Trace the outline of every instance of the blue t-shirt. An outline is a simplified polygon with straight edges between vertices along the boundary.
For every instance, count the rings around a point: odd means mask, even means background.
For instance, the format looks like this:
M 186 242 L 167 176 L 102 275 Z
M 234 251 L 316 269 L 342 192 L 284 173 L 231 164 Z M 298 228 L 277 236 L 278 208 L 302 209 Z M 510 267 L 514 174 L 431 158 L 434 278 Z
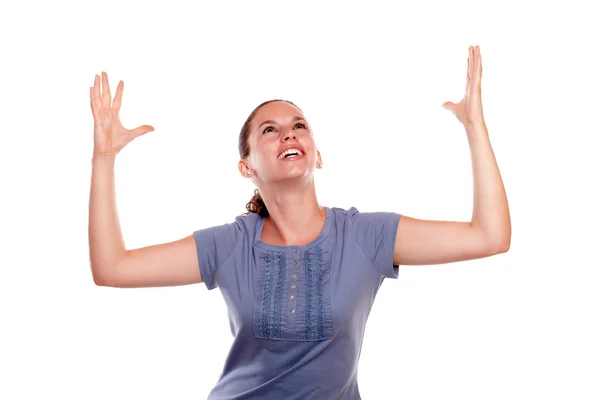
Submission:
M 201 274 L 208 290 L 219 288 L 225 300 L 234 341 L 224 364 L 221 376 L 209 395 L 210 399 L 361 399 L 356 378 L 366 322 L 377 292 L 385 277 L 398 278 L 398 266 L 393 264 L 393 253 L 400 214 L 385 212 L 360 213 L 354 206 L 348 210 L 326 207 L 326 220 L 320 236 L 305 246 L 277 246 L 260 241 L 264 219 L 255 213 L 237 217 L 234 222 L 195 231 L 194 235 Z

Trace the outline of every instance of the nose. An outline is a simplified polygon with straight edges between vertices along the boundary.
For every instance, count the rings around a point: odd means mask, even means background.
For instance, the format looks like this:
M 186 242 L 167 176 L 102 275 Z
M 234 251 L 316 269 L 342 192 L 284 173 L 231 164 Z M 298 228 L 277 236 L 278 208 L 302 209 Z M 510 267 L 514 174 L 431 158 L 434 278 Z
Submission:
M 282 136 L 282 141 L 284 141 L 284 142 L 291 138 L 294 140 L 298 140 L 297 139 L 293 131 L 291 132 L 285 132 Z

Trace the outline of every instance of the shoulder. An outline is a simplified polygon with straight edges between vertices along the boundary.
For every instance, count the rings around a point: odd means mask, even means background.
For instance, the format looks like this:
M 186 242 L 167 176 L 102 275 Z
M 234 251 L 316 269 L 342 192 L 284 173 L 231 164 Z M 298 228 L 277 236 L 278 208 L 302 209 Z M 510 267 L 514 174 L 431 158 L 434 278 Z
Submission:
M 353 206 L 347 209 L 336 207 L 331 208 L 337 222 L 344 222 L 346 228 L 354 230 L 359 230 L 364 228 L 397 224 L 401 216 L 402 215 L 395 212 L 379 211 L 361 212 L 355 207 Z
M 347 210 L 336 208 L 334 213 L 342 224 L 337 224 L 343 226 L 344 236 L 357 243 L 360 248 L 372 257 L 376 257 L 377 252 L 384 247 L 391 247 L 393 249 L 401 215 L 395 212 L 380 211 L 370 212 L 360 212 L 356 207 L 351 207 Z
M 393 257 L 397 232 L 401 215 L 395 212 L 387 212 L 383 211 L 371 212 L 359 212 L 354 206 L 346 210 L 340 209 L 336 212 L 344 221 L 344 229 L 346 237 L 350 239 L 364 254 L 384 277 L 397 278 L 398 274 L 398 270 L 393 263 Z
M 343 232 L 344 237 L 357 241 L 361 247 L 367 247 L 375 245 L 389 238 L 395 238 L 401 215 L 401 214 L 394 212 L 381 211 L 361 212 L 355 207 L 351 207 L 347 209 L 331 207 L 337 229 L 339 235 Z
M 239 259 L 240 252 L 251 240 L 254 235 L 256 224 L 262 218 L 256 214 L 236 216 L 233 221 L 219 225 L 215 225 L 199 229 L 193 232 L 193 236 L 195 240 L 197 256 L 201 272 L 201 275 L 208 289 L 213 289 L 218 286 L 219 277 L 217 273 L 220 267 L 237 254 Z
M 237 233 L 252 232 L 261 218 L 258 214 L 252 212 L 252 214 L 236 216 L 233 220 L 225 223 L 201 228 L 195 231 L 199 233 L 208 233 L 229 232 L 233 234 Z
M 253 232 L 257 224 L 263 219 L 256 213 L 251 213 L 249 214 L 245 214 L 236 216 L 234 220 L 230 224 L 237 226 L 240 230 L 249 231 Z
M 347 209 L 339 207 L 330 207 L 331 213 L 336 223 L 338 224 L 342 223 L 343 224 L 351 223 L 353 220 L 355 215 L 360 212 L 353 206 Z
M 193 232 L 193 235 L 199 252 L 211 252 L 218 253 L 221 257 L 226 254 L 230 254 L 236 246 L 250 240 L 254 235 L 257 223 L 262 218 L 257 214 L 253 213 L 248 215 L 241 215 L 236 217 L 231 221 L 226 223 L 200 228 Z

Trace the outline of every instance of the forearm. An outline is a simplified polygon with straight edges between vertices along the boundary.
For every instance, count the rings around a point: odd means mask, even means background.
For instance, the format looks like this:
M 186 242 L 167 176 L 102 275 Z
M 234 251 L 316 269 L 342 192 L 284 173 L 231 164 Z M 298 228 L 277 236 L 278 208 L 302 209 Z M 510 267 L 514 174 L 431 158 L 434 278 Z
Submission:
M 471 223 L 473 227 L 481 231 L 492 247 L 507 250 L 510 245 L 511 233 L 511 223 L 507 198 L 501 176 L 489 138 L 487 128 L 484 122 L 467 128 L 473 172 L 473 192 L 474 198 L 472 219 Z
M 115 193 L 114 157 L 99 157 L 95 156 L 92 160 L 92 172 L 89 207 L 89 225 L 88 229 L 91 267 L 95 283 L 101 282 L 108 272 L 117 265 L 126 253 L 124 242 L 117 213 Z

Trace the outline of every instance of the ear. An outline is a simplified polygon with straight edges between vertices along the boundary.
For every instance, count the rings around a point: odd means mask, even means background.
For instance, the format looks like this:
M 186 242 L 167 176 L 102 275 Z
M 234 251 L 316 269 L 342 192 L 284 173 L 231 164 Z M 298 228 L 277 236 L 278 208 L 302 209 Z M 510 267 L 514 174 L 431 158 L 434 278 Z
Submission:
M 249 167 L 247 163 L 247 160 L 240 160 L 238 163 L 238 168 L 241 175 L 245 178 L 249 178 L 253 176 L 253 172 L 252 171 Z
M 319 150 L 317 150 L 317 168 L 323 168 L 318 166 L 321 165 L 322 165 L 322 161 L 321 154 Z

